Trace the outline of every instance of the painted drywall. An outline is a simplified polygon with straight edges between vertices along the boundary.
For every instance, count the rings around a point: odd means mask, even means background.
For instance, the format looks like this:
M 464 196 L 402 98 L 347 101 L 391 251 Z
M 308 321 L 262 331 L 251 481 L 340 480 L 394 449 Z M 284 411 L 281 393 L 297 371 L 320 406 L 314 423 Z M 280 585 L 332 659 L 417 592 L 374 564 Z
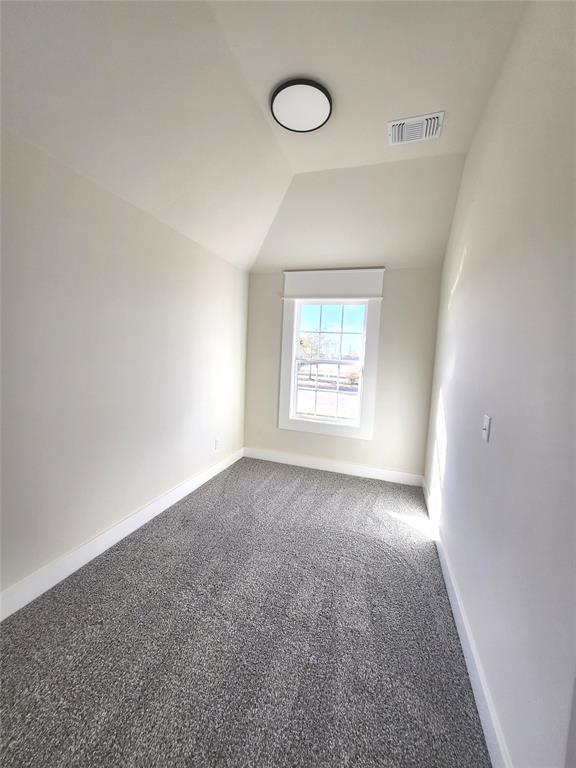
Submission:
M 375 164 L 385 162 L 466 152 L 522 12 L 521 2 L 476 2 L 414 1 L 359 2 L 355 1 L 251 2 L 216 0 L 212 9 L 247 82 L 259 104 L 267 104 L 272 85 L 292 74 L 313 74 L 329 87 L 333 96 L 333 116 L 324 128 L 305 137 L 276 128 L 278 142 L 296 173 Z M 446 110 L 446 129 L 438 140 L 389 147 L 386 139 L 387 121 L 438 110 Z
M 5 134 L 3 180 L 3 587 L 7 587 L 52 560 L 77 547 L 199 471 L 219 461 L 243 445 L 243 431 L 247 274 L 206 252 L 190 240 L 75 173 L 21 139 Z
M 2 2 L 3 125 L 71 167 L 237 266 L 253 265 L 294 173 L 438 156 L 465 153 L 522 10 L 518 3 L 338 2 L 78 2 L 74 0 L 23 2 Z M 430 193 L 432 174 L 417 195 L 400 170 L 381 175 L 364 208 L 381 219 L 368 227 L 362 241 L 362 228 L 353 231 L 359 242 L 346 249 L 346 257 L 361 266 L 366 257 L 366 241 L 374 229 L 394 224 L 394 236 L 385 240 L 394 259 L 411 258 L 415 232 L 420 243 L 437 232 L 429 226 L 446 198 L 446 173 L 441 162 L 436 165 L 436 188 Z M 268 97 L 279 80 L 306 71 L 326 81 L 334 96 L 334 116 L 321 131 L 304 136 L 284 130 L 271 117 Z M 447 110 L 444 129 L 439 140 L 388 147 L 386 121 L 439 109 Z M 398 227 L 405 219 L 380 216 L 383 211 L 409 210 L 421 218 L 421 227 Z M 437 228 L 450 216 L 451 208 L 442 210 Z M 330 240 L 328 253 L 339 260 Z M 340 248 L 344 239 L 332 230 Z
M 440 268 L 389 270 L 384 275 L 384 296 L 382 306 L 374 435 L 372 440 L 343 438 L 278 429 L 278 402 L 280 367 L 283 277 L 281 273 L 259 274 L 254 272 L 250 277 L 246 392 L 246 445 L 251 447 L 320 457 L 420 475 L 423 470 L 432 374 L 440 274 Z
M 329 268 L 358 266 L 380 266 L 384 263 L 387 268 L 402 268 L 438 265 L 443 261 L 464 164 L 464 155 L 460 154 L 301 174 L 294 177 L 251 270 L 257 272 L 277 272 L 283 269 Z
M 550 2 L 528 6 L 467 159 L 443 274 L 437 355 L 426 474 L 432 516 L 439 521 L 442 542 L 465 609 L 510 760 L 505 764 L 516 768 L 560 768 L 564 766 L 575 663 L 575 640 L 573 443 L 574 385 L 573 377 L 574 249 L 572 218 L 574 210 L 574 5 Z M 483 414 L 493 417 L 490 443 L 481 440 Z M 494 752 L 496 767 L 504 764 Z
M 74 169 L 236 265 L 245 267 L 253 262 L 291 178 L 291 170 L 278 145 L 274 130 L 245 82 L 212 13 L 209 2 L 87 2 L 43 0 L 39 2 L 2 2 L 2 97 L 4 126 L 46 151 Z

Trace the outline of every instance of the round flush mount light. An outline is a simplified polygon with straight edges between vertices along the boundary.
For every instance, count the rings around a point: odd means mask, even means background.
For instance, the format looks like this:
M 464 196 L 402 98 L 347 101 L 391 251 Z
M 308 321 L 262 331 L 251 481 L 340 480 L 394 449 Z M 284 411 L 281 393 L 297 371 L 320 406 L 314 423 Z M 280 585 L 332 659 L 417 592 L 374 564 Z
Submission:
M 282 83 L 273 91 L 270 106 L 273 117 L 282 127 L 294 132 L 309 132 L 314 131 L 323 126 L 329 119 L 332 109 L 332 99 L 327 89 L 317 82 L 309 79 L 293 79 Z

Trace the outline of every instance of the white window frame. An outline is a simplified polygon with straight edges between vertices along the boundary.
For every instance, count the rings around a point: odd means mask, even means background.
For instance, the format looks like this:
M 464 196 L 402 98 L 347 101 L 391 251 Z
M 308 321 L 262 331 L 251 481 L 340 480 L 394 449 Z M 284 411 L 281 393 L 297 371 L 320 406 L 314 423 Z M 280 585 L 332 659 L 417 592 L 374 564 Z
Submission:
M 379 276 L 371 276 L 372 282 L 381 285 L 374 292 L 381 295 L 353 296 L 305 295 L 298 297 L 288 295 L 284 297 L 278 428 L 343 437 L 371 440 L 373 436 L 375 403 L 377 378 L 382 276 L 383 269 L 377 270 L 346 270 L 325 272 L 297 273 L 306 278 L 290 281 L 299 288 L 300 293 L 310 293 L 321 284 L 326 288 L 332 284 L 334 288 L 357 283 L 366 283 L 369 272 L 379 272 Z M 366 306 L 365 319 L 365 342 L 361 381 L 360 417 L 358 423 L 346 424 L 339 420 L 326 417 L 308 417 L 295 413 L 295 371 L 299 324 L 299 308 L 305 303 L 329 304 L 334 303 L 362 304 Z M 350 279 L 350 273 L 361 273 L 360 280 Z M 348 273 L 348 280 L 342 273 Z

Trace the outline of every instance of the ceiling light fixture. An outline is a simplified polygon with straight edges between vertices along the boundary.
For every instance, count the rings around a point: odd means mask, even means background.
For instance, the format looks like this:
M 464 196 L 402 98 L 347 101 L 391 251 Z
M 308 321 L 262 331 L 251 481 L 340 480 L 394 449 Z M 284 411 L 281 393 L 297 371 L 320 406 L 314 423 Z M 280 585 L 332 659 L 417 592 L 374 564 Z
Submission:
M 271 98 L 270 106 L 273 117 L 282 127 L 294 132 L 309 132 L 317 130 L 325 124 L 330 117 L 332 109 L 332 99 L 327 89 L 317 82 L 309 79 L 291 79 L 279 85 L 274 91 Z

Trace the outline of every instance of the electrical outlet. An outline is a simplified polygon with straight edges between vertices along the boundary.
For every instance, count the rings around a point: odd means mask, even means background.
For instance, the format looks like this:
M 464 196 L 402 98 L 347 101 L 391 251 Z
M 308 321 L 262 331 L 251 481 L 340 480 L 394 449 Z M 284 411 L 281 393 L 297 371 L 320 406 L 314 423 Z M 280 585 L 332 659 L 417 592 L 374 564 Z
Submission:
M 485 414 L 483 418 L 482 429 L 482 437 L 485 442 L 489 442 L 490 437 L 491 423 L 491 416 Z
M 214 440 L 214 450 L 216 451 L 219 449 L 220 445 L 220 439 L 219 437 L 215 437 Z

